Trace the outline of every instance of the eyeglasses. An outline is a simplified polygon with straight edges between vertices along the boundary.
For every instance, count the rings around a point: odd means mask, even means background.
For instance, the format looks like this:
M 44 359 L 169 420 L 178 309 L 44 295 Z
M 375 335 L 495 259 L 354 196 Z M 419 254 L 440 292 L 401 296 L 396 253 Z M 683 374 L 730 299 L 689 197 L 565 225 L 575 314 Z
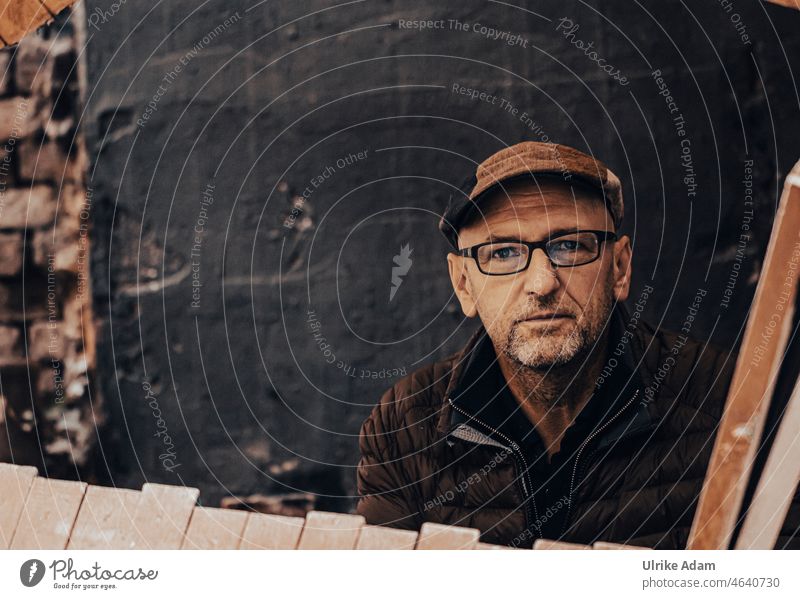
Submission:
M 608 241 L 616 241 L 617 235 L 611 231 L 579 230 L 537 242 L 513 241 L 491 241 L 455 251 L 457 255 L 473 258 L 482 273 L 488 275 L 503 275 L 514 274 L 525 270 L 529 267 L 534 249 L 542 249 L 554 267 L 574 267 L 591 263 L 599 258 L 602 243 Z

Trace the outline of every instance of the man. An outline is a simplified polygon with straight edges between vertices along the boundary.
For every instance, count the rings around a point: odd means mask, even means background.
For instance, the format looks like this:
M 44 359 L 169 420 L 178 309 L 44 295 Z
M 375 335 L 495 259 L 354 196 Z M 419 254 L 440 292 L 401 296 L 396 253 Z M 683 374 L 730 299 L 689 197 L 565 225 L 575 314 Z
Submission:
M 478 528 L 483 542 L 529 548 L 539 538 L 589 544 L 601 540 L 660 548 L 685 548 L 735 361 L 725 353 L 681 335 L 652 329 L 638 318 L 649 289 L 636 302 L 640 308 L 631 315 L 622 304 L 630 294 L 631 239 L 617 231 L 624 215 L 620 180 L 602 163 L 570 147 L 526 141 L 496 153 L 479 166 L 470 196 L 451 203 L 439 226 L 456 250 L 446 257 L 453 288 L 466 317 L 478 317 L 483 324 L 459 353 L 412 373 L 387 391 L 361 428 L 357 510 L 369 523 L 413 529 L 428 521 Z M 778 545 L 783 545 L 797 525 L 788 521 Z

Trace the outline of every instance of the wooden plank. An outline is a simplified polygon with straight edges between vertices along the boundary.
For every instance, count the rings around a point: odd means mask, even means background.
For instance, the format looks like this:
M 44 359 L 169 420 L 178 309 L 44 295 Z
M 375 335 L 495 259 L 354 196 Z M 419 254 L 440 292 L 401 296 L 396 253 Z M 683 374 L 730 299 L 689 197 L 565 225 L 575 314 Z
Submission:
M 132 549 L 177 549 L 181 547 L 190 518 L 199 496 L 199 490 L 195 488 L 165 485 L 152 483 L 144 483 L 142 494 L 134 516 Z
M 425 522 L 421 527 L 417 543 L 416 550 L 423 550 L 450 549 L 468 550 L 475 549 L 477 545 L 480 535 L 479 529 L 452 526 L 429 522 Z
M 687 549 L 727 549 L 739 515 L 753 462 L 762 433 L 778 372 L 786 347 L 792 325 L 797 287 L 798 249 L 800 245 L 800 161 L 787 177 L 771 235 L 725 407 L 687 544 Z
M 534 542 L 533 549 L 536 550 L 591 550 L 593 546 L 574 543 L 565 542 L 543 539 L 538 539 Z
M 42 0 L 42 2 L 50 11 L 53 15 L 57 15 L 60 11 L 76 2 L 76 0 Z
M 381 526 L 366 525 L 362 527 L 356 548 L 360 550 L 388 550 L 392 549 L 405 550 L 414 550 L 418 535 L 416 531 L 405 530 Z
M 53 17 L 70 5 L 74 4 L 77 0 L 0 0 L 0 46 L 15 44 L 27 34 L 35 30 L 46 23 L 52 21 Z
M 44 6 L 37 0 L 0 0 L 0 36 L 5 44 L 13 44 L 17 42 L 27 33 L 34 30 L 51 18 L 50 14 Z
M 331 512 L 311 511 L 307 514 L 305 524 L 298 545 L 297 549 L 353 549 L 356 545 L 360 530 L 365 523 L 364 517 L 359 515 L 332 513 Z
M 595 550 L 652 550 L 652 548 L 608 542 L 598 541 L 593 544 L 592 548 Z
M 36 468 L 31 466 L 19 466 L 11 464 L 0 463 L 0 549 L 7 549 L 10 545 L 19 520 L 24 508 L 26 498 L 34 479 L 38 472 Z
M 296 548 L 305 522 L 305 518 L 266 514 L 252 513 L 247 522 L 239 548 L 244 550 L 265 549 L 275 550 L 288 549 L 292 550 Z
M 198 507 L 194 508 L 181 549 L 238 549 L 242 535 L 249 513 L 244 511 L 219 508 Z
M 770 549 L 774 548 L 792 501 L 793 496 L 800 482 L 800 416 L 800 379 L 798 379 L 782 417 L 779 427 L 754 495 L 745 517 L 744 523 L 736 544 L 736 549 Z
M 66 547 L 88 485 L 82 482 L 51 479 L 37 477 L 33 482 L 18 526 L 11 545 L 11 549 L 30 549 L 61 550 Z
M 498 545 L 486 543 L 479 542 L 475 549 L 480 550 L 512 550 L 516 548 L 504 545 Z
M 784 7 L 793 8 L 800 10 L 800 0 L 765 0 L 767 1 Z
M 132 520 L 142 493 L 132 490 L 90 485 L 86 491 L 67 549 L 126 549 L 131 547 L 134 538 Z

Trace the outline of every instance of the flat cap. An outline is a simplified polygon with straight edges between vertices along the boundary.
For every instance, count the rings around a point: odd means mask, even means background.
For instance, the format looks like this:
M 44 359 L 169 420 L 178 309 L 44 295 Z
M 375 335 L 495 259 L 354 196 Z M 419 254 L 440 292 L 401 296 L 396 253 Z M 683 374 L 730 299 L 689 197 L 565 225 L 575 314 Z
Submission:
M 439 222 L 439 229 L 454 247 L 458 248 L 458 231 L 469 219 L 477 209 L 477 204 L 501 183 L 524 178 L 535 178 L 540 175 L 570 183 L 574 178 L 597 189 L 601 193 L 617 228 L 621 225 L 624 214 L 624 207 L 620 180 L 604 163 L 571 147 L 552 143 L 525 141 L 503 149 L 492 155 L 478 165 L 474 179 L 469 183 L 472 187 L 468 197 L 453 197 Z

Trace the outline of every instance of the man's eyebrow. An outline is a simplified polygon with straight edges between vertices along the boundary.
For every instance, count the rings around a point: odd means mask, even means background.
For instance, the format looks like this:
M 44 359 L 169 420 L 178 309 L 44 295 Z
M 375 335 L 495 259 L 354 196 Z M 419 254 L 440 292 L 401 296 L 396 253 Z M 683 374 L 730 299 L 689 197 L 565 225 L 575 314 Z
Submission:
M 571 227 L 567 228 L 563 228 L 555 229 L 549 232 L 548 236 L 541 240 L 536 241 L 541 241 L 554 238 L 563 235 L 579 231 L 582 229 L 575 227 Z M 485 242 L 518 242 L 523 240 L 519 236 L 513 235 L 491 236 L 487 239 L 485 239 Z

